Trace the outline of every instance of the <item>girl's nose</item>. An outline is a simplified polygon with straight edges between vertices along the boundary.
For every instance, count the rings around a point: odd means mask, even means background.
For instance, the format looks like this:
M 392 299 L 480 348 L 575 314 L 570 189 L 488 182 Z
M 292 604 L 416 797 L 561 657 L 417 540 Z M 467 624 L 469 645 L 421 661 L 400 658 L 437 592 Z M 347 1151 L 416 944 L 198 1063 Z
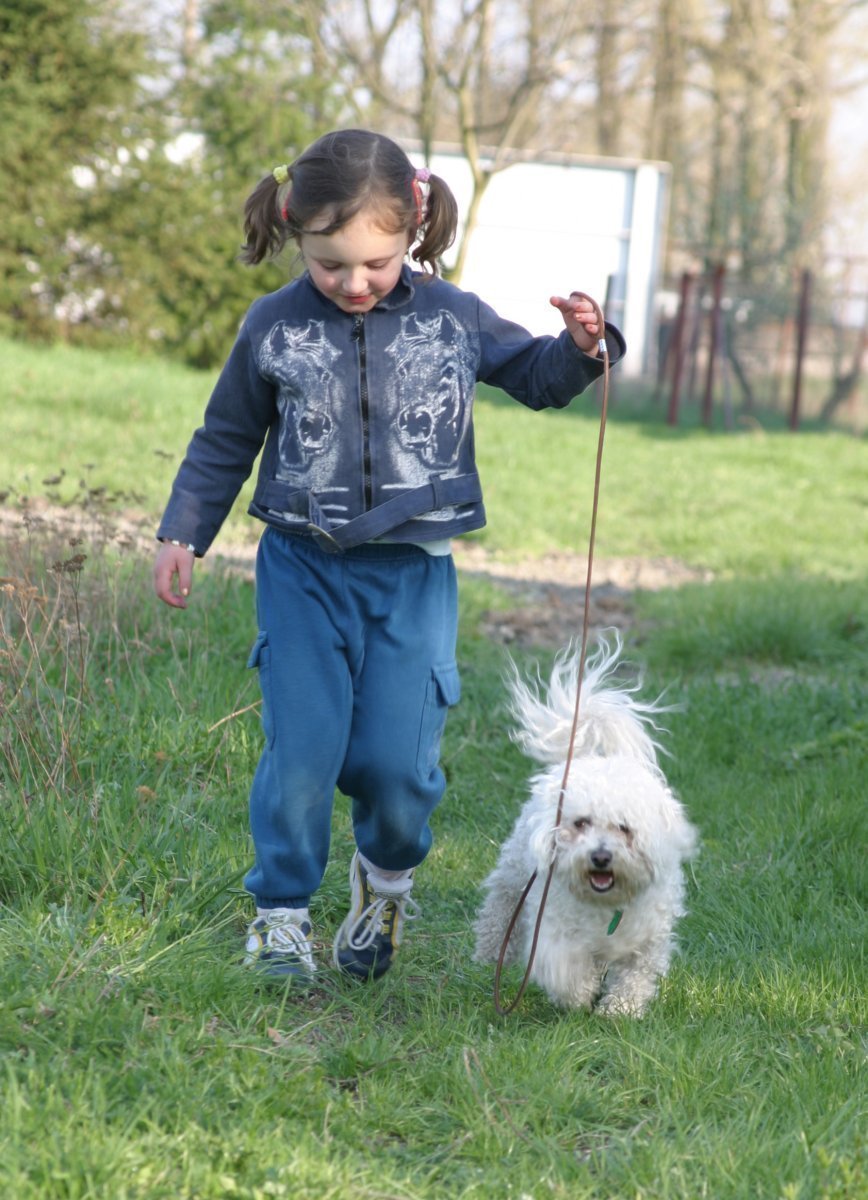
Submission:
M 364 268 L 353 268 L 347 271 L 344 281 L 344 292 L 349 295 L 362 295 L 366 293 L 367 289 L 367 280 Z

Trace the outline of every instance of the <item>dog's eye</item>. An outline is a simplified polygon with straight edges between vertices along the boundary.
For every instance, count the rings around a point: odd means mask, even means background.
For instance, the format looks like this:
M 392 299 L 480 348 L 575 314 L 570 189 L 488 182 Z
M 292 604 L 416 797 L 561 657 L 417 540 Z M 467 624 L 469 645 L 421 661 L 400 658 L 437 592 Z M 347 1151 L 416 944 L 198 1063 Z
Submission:
M 591 823 L 590 819 L 586 817 L 581 817 L 574 820 L 574 827 L 578 830 L 583 830 L 589 827 Z
M 620 832 L 626 836 L 630 836 L 632 832 L 630 828 L 627 824 L 621 823 L 619 827 Z

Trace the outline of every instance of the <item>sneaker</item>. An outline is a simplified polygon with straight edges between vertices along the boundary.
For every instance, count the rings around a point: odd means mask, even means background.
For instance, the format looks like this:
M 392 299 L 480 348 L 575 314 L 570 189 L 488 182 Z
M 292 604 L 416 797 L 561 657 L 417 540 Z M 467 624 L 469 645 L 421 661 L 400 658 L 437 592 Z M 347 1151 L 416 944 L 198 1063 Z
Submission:
M 275 908 L 256 918 L 249 926 L 247 932 L 245 963 L 265 975 L 277 978 L 307 980 L 315 971 L 311 941 L 312 926 L 304 911 L 282 908 Z
M 416 906 L 410 897 L 412 874 L 396 881 L 385 880 L 374 872 L 367 872 L 356 851 L 350 867 L 351 907 L 335 938 L 333 957 L 335 965 L 344 972 L 362 980 L 377 979 L 389 969 L 395 952 L 402 941 L 404 921 L 416 918 Z

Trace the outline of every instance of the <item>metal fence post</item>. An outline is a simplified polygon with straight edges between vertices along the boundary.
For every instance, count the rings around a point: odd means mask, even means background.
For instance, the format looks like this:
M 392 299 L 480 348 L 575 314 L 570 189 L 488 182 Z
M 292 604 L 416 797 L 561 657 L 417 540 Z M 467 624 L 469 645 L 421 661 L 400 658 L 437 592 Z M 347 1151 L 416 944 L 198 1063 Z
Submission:
M 675 426 L 678 422 L 678 414 L 684 363 L 684 335 L 687 323 L 687 317 L 690 293 L 694 277 L 685 271 L 681 278 L 679 307 L 674 331 L 672 335 L 673 373 L 673 378 L 667 416 L 667 424 Z
M 712 424 L 713 408 L 714 373 L 721 346 L 721 311 L 723 284 L 725 269 L 724 264 L 717 264 L 713 274 L 713 294 L 710 318 L 710 327 L 711 335 L 706 374 L 706 380 L 702 412 L 704 425 L 709 428 Z
M 798 431 L 801 415 L 803 379 L 803 368 L 808 336 L 812 275 L 810 270 L 806 269 L 802 272 L 798 316 L 795 373 L 789 426 L 792 431 Z

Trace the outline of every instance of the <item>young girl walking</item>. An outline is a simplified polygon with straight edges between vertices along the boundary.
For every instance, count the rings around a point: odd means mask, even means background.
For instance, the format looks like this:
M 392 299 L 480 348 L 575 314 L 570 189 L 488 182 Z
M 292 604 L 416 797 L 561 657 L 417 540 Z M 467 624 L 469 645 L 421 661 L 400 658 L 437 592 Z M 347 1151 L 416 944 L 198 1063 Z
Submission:
M 413 166 L 402 149 L 388 138 L 362 130 L 342 130 L 320 138 L 292 164 L 278 167 L 258 184 L 245 205 L 245 260 L 253 265 L 295 241 L 306 269 L 301 277 L 252 304 L 181 465 L 161 524 L 154 573 L 156 595 L 169 605 L 186 608 L 195 558 L 205 555 L 265 443 L 250 513 L 265 523 L 255 565 L 258 633 L 248 664 L 260 673 L 264 746 L 249 796 L 255 861 L 244 882 L 257 907 L 247 935 L 246 961 L 266 975 L 308 978 L 315 971 L 309 906 L 327 868 L 334 789 L 349 797 L 356 848 L 350 867 L 350 908 L 334 939 L 333 962 L 342 972 L 366 980 L 388 970 L 413 907 L 413 875 L 432 845 L 429 819 L 446 785 L 438 760 L 447 710 L 460 699 L 455 658 L 457 603 L 450 539 L 486 523 L 475 461 L 472 404 L 478 379 L 499 387 L 530 408 L 562 407 L 602 373 L 596 306 L 581 296 L 551 297 L 566 325 L 559 337 L 537 337 L 499 316 L 478 297 L 438 279 L 438 262 L 457 232 L 457 206 L 444 180 Z M 621 334 L 607 323 L 604 333 L 613 362 L 625 352 Z

